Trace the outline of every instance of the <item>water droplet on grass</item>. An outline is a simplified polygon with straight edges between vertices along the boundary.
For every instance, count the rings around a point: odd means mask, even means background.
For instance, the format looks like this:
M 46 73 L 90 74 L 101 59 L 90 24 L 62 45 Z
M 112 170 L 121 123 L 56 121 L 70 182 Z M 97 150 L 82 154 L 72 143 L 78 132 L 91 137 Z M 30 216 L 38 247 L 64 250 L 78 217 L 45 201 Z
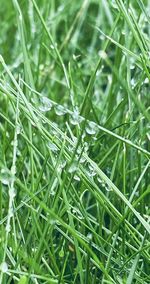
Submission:
M 99 177 L 97 177 L 97 181 L 101 184 L 102 183 L 102 179 Z
M 87 134 L 92 135 L 96 134 L 96 133 L 98 129 L 97 125 L 93 122 L 89 122 L 86 127 L 85 129 L 87 133 Z
M 131 82 L 132 89 L 135 87 L 136 83 L 134 77 L 133 79 L 132 77 Z
M 83 156 L 81 156 L 80 161 L 80 163 L 84 163 L 86 160 L 87 159 Z
M 113 7 L 113 8 L 118 10 L 118 7 L 115 1 L 116 0 L 112 0 L 111 4 Z
M 95 169 L 91 170 L 87 172 L 89 177 L 94 177 L 96 174 L 97 173 L 93 170 Z
M 72 162 L 72 163 L 69 168 L 68 172 L 71 173 L 75 172 L 78 168 L 78 165 L 76 161 Z
M 83 218 L 83 216 L 79 209 L 75 207 L 72 208 L 72 213 L 78 217 L 78 219 L 82 220 Z
M 74 178 L 76 181 L 80 181 L 80 177 L 77 175 L 75 175 Z
M 63 3 L 62 5 L 58 7 L 58 12 L 62 12 L 64 8 L 64 7 Z
M 130 70 L 131 70 L 135 69 L 135 65 L 130 65 Z
M 10 218 L 14 217 L 13 216 L 13 208 L 11 208 L 9 214 Z
M 59 165 L 62 170 L 66 165 L 66 160 L 65 159 L 61 161 L 60 165 Z
M 105 37 L 102 33 L 99 37 L 101 41 L 102 39 L 102 42 L 105 38 Z
M 123 29 L 121 33 L 123 34 L 121 35 L 126 35 L 126 31 L 124 30 Z
M 96 172 L 94 168 L 89 164 L 87 164 L 86 167 L 86 173 L 88 177 L 93 178 L 96 174 Z
M 91 242 L 93 235 L 92 237 L 92 233 L 89 232 L 87 235 L 88 240 L 90 240 Z
M 21 126 L 18 124 L 16 128 L 17 135 L 21 133 Z
M 73 125 L 77 125 L 81 123 L 83 119 L 79 114 L 79 109 L 76 107 L 73 112 L 70 116 L 70 118 L 69 119 L 71 124 Z
M 50 195 L 54 196 L 56 193 L 54 190 L 51 190 L 50 193 Z
M 39 110 L 43 112 L 47 112 L 47 111 L 51 110 L 52 106 L 52 104 L 50 100 L 46 97 L 41 97 L 40 100 L 41 105 L 39 106 Z
M 146 78 L 145 77 L 144 84 L 149 84 L 149 80 L 150 79 Z
M 2 184 L 7 185 L 9 185 L 12 179 L 12 174 L 10 170 L 6 168 L 3 168 L 1 171 L 0 175 L 0 179 L 2 183 Z
M 7 224 L 6 227 L 6 231 L 8 234 L 11 230 L 11 228 L 10 224 Z
M 39 70 L 42 71 L 44 70 L 44 65 L 42 64 L 39 65 Z
M 57 152 L 58 151 L 58 147 L 52 142 L 48 142 L 47 145 L 48 148 L 53 152 Z
M 11 173 L 13 177 L 16 173 L 16 166 L 14 164 L 11 168 Z
M 71 153 L 72 152 L 74 151 L 74 147 L 72 145 L 68 145 L 68 149 Z
M 13 187 L 9 189 L 9 195 L 12 199 L 16 196 L 16 192 L 15 187 L 14 189 Z
M 8 266 L 6 262 L 2 262 L 0 265 L 0 271 L 3 271 L 1 272 L 6 273 L 8 270 Z
M 112 191 L 112 188 L 110 187 L 106 184 L 105 187 L 106 191 Z
M 107 191 L 112 191 L 112 189 L 109 185 L 108 187 L 108 184 L 99 177 L 97 177 L 97 180 L 101 187 L 105 189 Z
M 59 105 L 56 105 L 55 108 L 55 113 L 59 116 L 65 115 L 67 111 L 66 110 L 63 106 Z
M 107 57 L 107 55 L 105 51 L 104 50 L 100 50 L 98 53 L 98 54 L 101 58 L 105 60 Z

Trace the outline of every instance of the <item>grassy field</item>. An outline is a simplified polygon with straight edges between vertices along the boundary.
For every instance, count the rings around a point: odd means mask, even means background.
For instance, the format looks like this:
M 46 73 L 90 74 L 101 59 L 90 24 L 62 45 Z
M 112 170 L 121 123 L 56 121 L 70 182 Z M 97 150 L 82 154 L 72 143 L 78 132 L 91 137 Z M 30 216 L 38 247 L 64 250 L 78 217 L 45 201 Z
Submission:
M 149 220 L 150 186 L 150 15 L 150 0 L 144 0 L 27 0 L 0 0 L 0 116 L 0 284 L 49 284 L 53 283 L 64 284 L 150 284 L 150 224 Z

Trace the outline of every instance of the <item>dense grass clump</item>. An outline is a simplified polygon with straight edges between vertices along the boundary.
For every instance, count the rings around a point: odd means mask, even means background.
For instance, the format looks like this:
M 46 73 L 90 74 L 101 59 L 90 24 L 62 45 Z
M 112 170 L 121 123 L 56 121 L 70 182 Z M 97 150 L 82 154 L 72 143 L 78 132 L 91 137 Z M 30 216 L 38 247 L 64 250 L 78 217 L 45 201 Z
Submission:
M 150 283 L 150 240 L 149 205 L 150 197 L 150 85 L 150 1 L 96 0 L 50 0 L 9 0 L 5 1 L 1 0 L 0 16 L 1 20 L 0 39 L 0 189 L 0 284 L 27 284 L 31 283 L 40 284 L 56 283 L 61 284 L 97 284 L 101 283 L 128 284 L 136 283 L 146 284 Z

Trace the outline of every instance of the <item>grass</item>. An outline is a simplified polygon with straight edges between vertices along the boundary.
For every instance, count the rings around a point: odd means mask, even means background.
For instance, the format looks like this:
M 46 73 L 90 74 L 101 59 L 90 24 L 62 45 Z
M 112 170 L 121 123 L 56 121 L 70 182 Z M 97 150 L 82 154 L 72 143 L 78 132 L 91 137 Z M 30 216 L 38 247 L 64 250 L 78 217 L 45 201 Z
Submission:
M 98 0 L 71 1 L 37 0 L 25 1 L 9 0 L 4 2 L 0 10 L 2 25 L 0 32 L 0 160 L 0 284 L 56 283 L 61 284 L 77 283 L 86 284 L 91 283 L 114 284 L 150 283 L 149 269 L 150 261 L 150 227 L 149 218 L 150 184 L 150 136 L 149 132 L 150 114 L 149 96 L 150 88 L 150 32 L 149 1 L 124 1 L 120 0 L 110 1 Z

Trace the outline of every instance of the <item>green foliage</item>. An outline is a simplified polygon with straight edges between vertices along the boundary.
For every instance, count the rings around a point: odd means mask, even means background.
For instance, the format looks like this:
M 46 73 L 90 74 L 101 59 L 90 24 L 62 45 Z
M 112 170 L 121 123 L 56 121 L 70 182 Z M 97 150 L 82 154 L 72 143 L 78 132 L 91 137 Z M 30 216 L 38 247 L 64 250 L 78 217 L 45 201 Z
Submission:
M 8 0 L 3 2 L 0 12 L 2 23 L 0 34 L 0 184 L 0 284 L 54 283 L 63 284 L 88 283 L 97 284 L 150 283 L 149 269 L 150 261 L 150 226 L 149 222 L 150 170 L 150 136 L 149 132 L 150 114 L 149 100 L 150 84 L 150 32 L 149 1 L 95 0 L 72 1 L 68 0 L 59 1 L 33 0 Z

